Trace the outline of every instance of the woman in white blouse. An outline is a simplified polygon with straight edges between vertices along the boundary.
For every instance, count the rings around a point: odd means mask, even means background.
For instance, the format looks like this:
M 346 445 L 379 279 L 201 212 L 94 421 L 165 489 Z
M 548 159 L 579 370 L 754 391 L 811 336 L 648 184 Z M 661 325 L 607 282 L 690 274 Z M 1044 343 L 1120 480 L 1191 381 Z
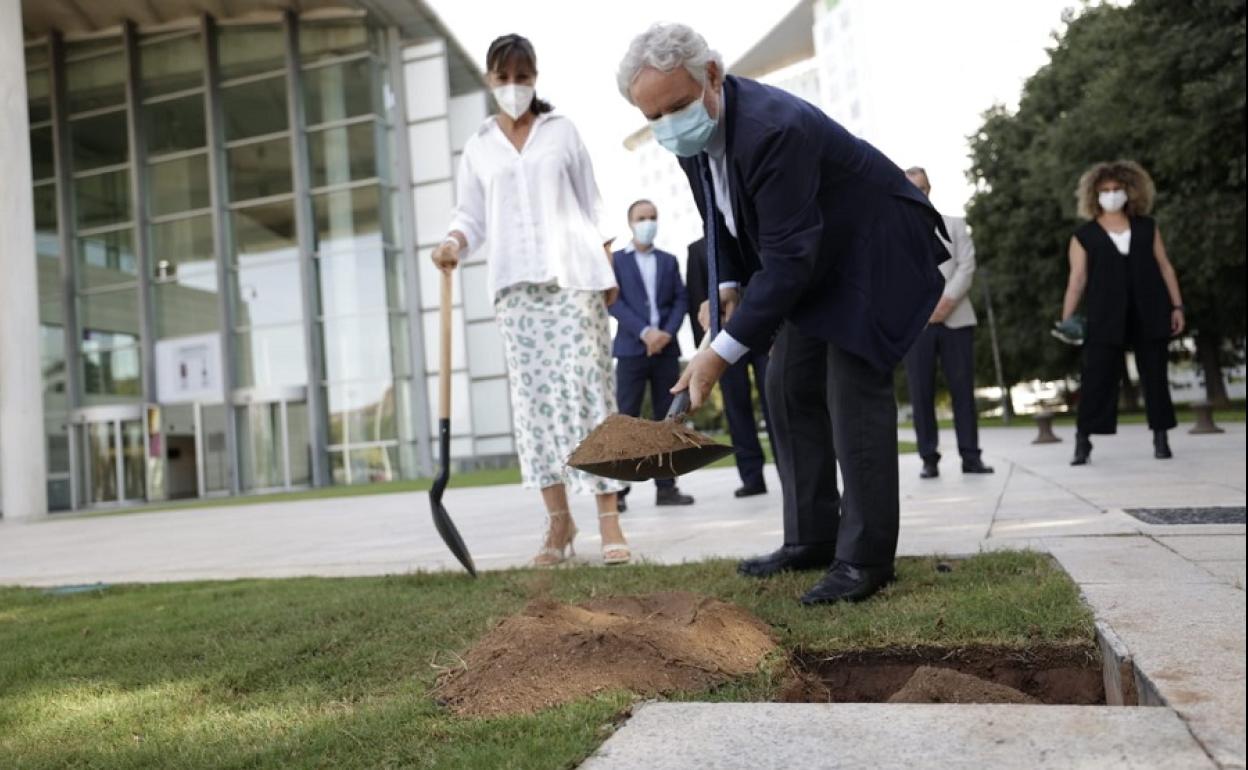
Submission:
M 621 484 L 566 467 L 566 459 L 583 437 L 615 410 L 607 308 L 618 292 L 610 261 L 609 240 L 600 235 L 601 202 L 588 154 L 570 120 L 552 113 L 551 105 L 535 97 L 536 59 L 532 43 L 514 33 L 494 40 L 487 54 L 487 80 L 501 112 L 485 121 L 464 147 L 457 180 L 457 207 L 447 237 L 432 255 L 441 270 L 453 270 L 463 255 L 484 248 L 489 268 L 489 284 L 505 345 L 517 448 L 525 487 L 540 489 L 548 517 L 544 542 L 533 563 L 549 567 L 568 559 L 577 530 L 569 509 L 567 490 L 596 493 L 604 562 L 614 564 L 630 561 L 630 550 L 619 527 L 617 494 Z

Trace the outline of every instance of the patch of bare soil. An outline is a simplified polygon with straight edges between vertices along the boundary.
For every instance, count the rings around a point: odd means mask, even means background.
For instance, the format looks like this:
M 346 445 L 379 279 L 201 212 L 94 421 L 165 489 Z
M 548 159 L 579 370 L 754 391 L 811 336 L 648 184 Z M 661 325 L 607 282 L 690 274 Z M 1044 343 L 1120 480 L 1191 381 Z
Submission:
M 1020 650 L 986 647 L 958 650 L 935 648 L 872 651 L 829 656 L 806 653 L 797 653 L 778 699 L 785 702 L 886 702 L 912 683 L 910 695 L 926 683 L 937 688 L 932 691 L 945 700 L 924 702 L 1003 702 L 998 700 L 951 700 L 950 694 L 962 697 L 974 692 L 973 688 L 958 686 L 953 680 L 926 673 L 913 682 L 920 668 L 935 668 L 966 674 L 986 684 L 998 685 L 1023 694 L 1040 703 L 1088 705 L 1105 703 L 1103 676 L 1099 658 L 1094 648 L 1049 646 Z
M 632 597 L 614 597 L 570 605 L 544 599 L 532 601 L 520 614 L 502 620 L 465 655 L 462 665 L 439 679 L 435 692 L 437 699 L 458 714 L 476 716 L 529 713 L 607 690 L 624 689 L 642 696 L 704 689 L 755 671 L 776 646 L 770 627 L 744 609 L 706 596 L 683 592 L 671 592 Z
M 888 698 L 888 703 L 958 703 L 1033 704 L 1040 703 L 1037 699 L 1010 687 L 985 680 L 978 677 L 951 669 L 928 666 L 920 666 L 902 688 Z

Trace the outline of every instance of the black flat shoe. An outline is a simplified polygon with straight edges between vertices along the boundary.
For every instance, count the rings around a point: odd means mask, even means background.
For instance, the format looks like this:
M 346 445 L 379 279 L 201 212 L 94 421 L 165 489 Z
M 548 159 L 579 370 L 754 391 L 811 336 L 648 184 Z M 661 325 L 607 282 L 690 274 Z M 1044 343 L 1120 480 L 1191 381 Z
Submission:
M 938 461 L 928 461 L 924 460 L 919 476 L 922 479 L 926 479 L 937 478 L 939 475 Z
M 990 474 L 995 473 L 995 469 L 983 463 L 979 457 L 969 460 L 962 461 L 962 472 L 965 474 Z
M 801 604 L 808 606 L 840 602 L 860 602 L 872 596 L 895 579 L 895 573 L 892 566 L 882 567 L 862 567 L 837 560 L 821 580 L 805 594 L 801 598 Z
M 1154 431 L 1154 457 L 1157 459 L 1171 459 L 1173 454 L 1168 443 L 1167 431 L 1164 430 Z
M 764 485 L 758 485 L 756 486 L 743 486 L 734 491 L 734 497 L 738 498 L 742 498 L 767 494 L 767 487 Z
M 826 568 L 835 562 L 835 542 L 813 545 L 785 545 L 770 554 L 741 561 L 738 566 L 738 573 L 745 576 L 763 578 L 787 571 L 796 571 Z
M 1079 466 L 1087 464 L 1089 461 L 1091 452 L 1093 447 L 1090 441 L 1086 436 L 1076 434 L 1075 454 L 1071 462 L 1071 466 Z
M 695 501 L 693 497 L 681 493 L 678 487 L 661 488 L 656 491 L 656 506 L 683 506 L 692 505 Z

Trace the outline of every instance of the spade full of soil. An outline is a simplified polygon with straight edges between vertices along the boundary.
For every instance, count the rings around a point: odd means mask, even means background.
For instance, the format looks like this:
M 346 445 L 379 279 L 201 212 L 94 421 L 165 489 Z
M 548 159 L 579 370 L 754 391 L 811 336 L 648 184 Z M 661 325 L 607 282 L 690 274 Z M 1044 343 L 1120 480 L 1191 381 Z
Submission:
M 687 391 L 677 396 L 667 418 L 660 421 L 645 420 L 621 414 L 611 415 L 585 438 L 568 459 L 567 465 L 594 475 L 625 481 L 638 481 L 672 478 L 700 468 L 732 453 L 732 447 L 720 444 L 709 437 L 687 427 L 681 420 L 688 404 Z

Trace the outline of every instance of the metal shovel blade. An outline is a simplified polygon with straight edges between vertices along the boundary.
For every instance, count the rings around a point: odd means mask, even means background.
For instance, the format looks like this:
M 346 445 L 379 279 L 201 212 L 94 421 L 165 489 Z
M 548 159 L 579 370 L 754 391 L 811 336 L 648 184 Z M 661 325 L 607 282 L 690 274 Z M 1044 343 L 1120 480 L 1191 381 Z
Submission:
M 470 575 L 477 576 L 473 560 L 459 532 L 442 502 L 442 497 L 449 480 L 449 421 L 439 421 L 447 424 L 440 426 L 441 440 L 441 468 L 429 492 L 433 520 L 436 530 L 448 548 Z
M 659 454 L 640 454 L 633 457 L 598 462 L 571 464 L 575 468 L 597 476 L 625 481 L 641 481 L 674 478 L 701 468 L 729 455 L 734 451 L 732 447 L 716 443 L 712 443 Z M 652 422 L 655 431 L 667 431 L 666 421 L 680 419 L 687 413 L 690 403 L 688 390 L 677 394 L 664 421 Z

